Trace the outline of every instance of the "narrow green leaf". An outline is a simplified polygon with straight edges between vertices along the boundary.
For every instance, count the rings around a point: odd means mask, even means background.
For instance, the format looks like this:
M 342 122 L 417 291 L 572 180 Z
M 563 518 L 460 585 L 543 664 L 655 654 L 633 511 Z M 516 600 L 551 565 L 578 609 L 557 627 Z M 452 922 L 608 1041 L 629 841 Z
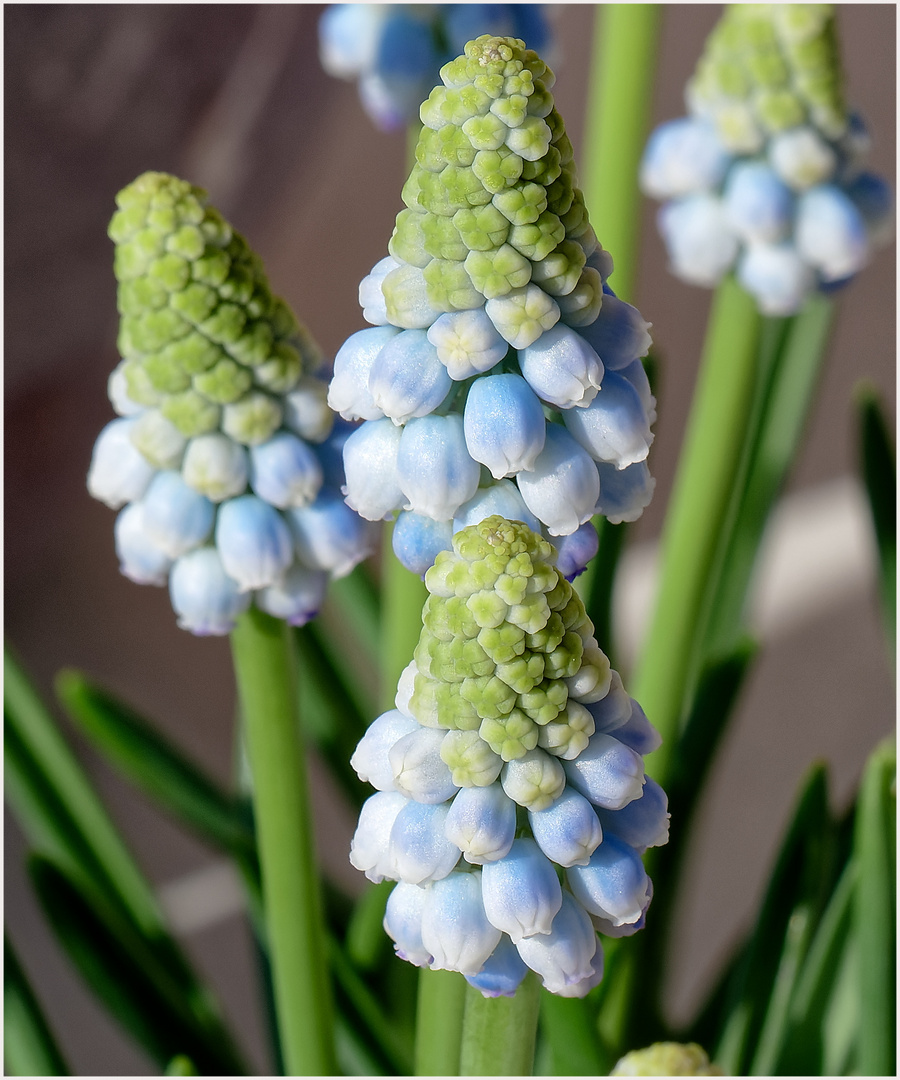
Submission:
M 872 754 L 864 772 L 859 795 L 854 840 L 854 855 L 858 864 L 858 876 L 854 904 L 854 929 L 859 948 L 859 967 L 861 1018 L 858 1067 L 864 1075 L 895 1075 L 896 974 L 894 965 L 896 957 L 895 893 L 896 877 L 896 753 L 892 742 L 885 742 Z
M 563 998 L 547 993 L 542 993 L 539 1022 L 541 1037 L 549 1043 L 551 1076 L 603 1076 L 609 1071 L 600 1049 L 594 1002 L 588 999 Z
M 388 898 L 394 886 L 394 882 L 384 881 L 378 884 L 368 886 L 356 903 L 346 931 L 345 947 L 348 958 L 361 971 L 375 970 L 384 957 L 388 949 L 388 939 L 383 927 L 383 922 Z
M 830 890 L 833 828 L 828 808 L 826 771 L 822 764 L 812 768 L 802 788 L 795 811 L 788 827 L 754 928 L 731 987 L 727 990 L 726 1024 L 713 1058 L 730 1075 L 746 1075 L 769 1007 L 791 914 L 804 900 L 822 907 Z
M 226 851 L 245 857 L 253 853 L 255 843 L 253 835 L 242 819 L 236 800 L 226 794 L 135 711 L 93 683 L 80 672 L 65 669 L 57 676 L 56 687 L 59 698 L 78 727 L 102 753 L 141 789 L 206 841 Z
M 67 1067 L 34 993 L 8 937 L 4 934 L 4 1058 L 6 1075 L 23 1076 L 55 1076 L 69 1075 Z
M 862 474 L 868 496 L 878 551 L 881 604 L 892 652 L 896 634 L 896 476 L 895 453 L 883 407 L 876 390 L 869 385 L 861 384 L 856 392 L 861 444 L 860 454 Z
M 232 1075 L 243 1071 L 228 1040 L 210 1035 L 192 1016 L 178 972 L 166 967 L 159 954 L 97 890 L 69 875 L 64 869 L 42 856 L 34 855 L 29 858 L 29 871 L 44 914 L 70 959 L 111 1015 L 138 1041 L 162 1069 L 177 1054 L 187 1052 L 202 1072 Z

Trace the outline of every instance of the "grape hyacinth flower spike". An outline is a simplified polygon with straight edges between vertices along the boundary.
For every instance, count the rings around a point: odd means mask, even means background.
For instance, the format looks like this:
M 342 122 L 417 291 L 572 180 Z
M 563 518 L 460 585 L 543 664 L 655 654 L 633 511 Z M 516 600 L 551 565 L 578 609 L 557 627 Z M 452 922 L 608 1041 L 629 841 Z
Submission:
M 367 114 L 384 131 L 398 130 L 417 118 L 418 107 L 433 86 L 440 67 L 463 51 L 466 42 L 480 34 L 510 35 L 526 40 L 531 48 L 546 53 L 551 36 L 544 4 L 434 4 L 398 5 L 350 3 L 328 5 L 319 22 L 319 49 L 322 66 L 330 75 L 347 80 L 357 80 L 360 99 Z
M 238 616 L 252 605 L 298 626 L 318 613 L 329 578 L 346 573 L 373 550 L 372 528 L 339 497 L 344 474 L 332 464 L 347 433 L 328 407 L 320 352 L 283 301 L 271 295 L 259 258 L 208 202 L 204 192 L 173 176 L 149 171 L 120 192 L 109 232 L 116 246 L 121 361 L 109 379 L 109 397 L 118 416 L 105 427 L 96 441 L 88 478 L 89 493 L 120 513 L 114 531 L 122 574 L 141 584 L 168 585 L 180 626 L 198 635 L 230 633 Z
M 846 111 L 834 27 L 833 4 L 729 4 L 710 38 L 685 95 L 689 115 L 660 125 L 649 139 L 640 170 L 644 193 L 663 202 L 657 219 L 674 275 L 692 283 L 712 288 L 731 270 L 765 315 L 781 316 L 796 313 L 813 290 L 830 290 L 847 282 L 869 262 L 875 249 L 889 239 L 892 231 L 892 194 L 883 179 L 864 169 L 870 139 L 860 118 Z
M 441 81 L 421 107 L 422 130 L 387 255 L 360 284 L 360 303 L 370 327 L 354 333 L 337 352 L 328 401 L 345 419 L 364 421 L 345 443 L 346 501 L 367 520 L 397 518 L 393 533 L 394 552 L 407 568 L 423 575 L 456 531 L 494 514 L 525 522 L 560 545 L 561 568 L 571 580 L 598 550 L 591 517 L 598 512 L 615 522 L 636 520 L 650 500 L 654 484 L 646 465 L 656 408 L 641 361 L 651 343 L 647 324 L 635 308 L 617 298 L 606 283 L 614 264 L 594 235 L 576 179 L 572 147 L 551 94 L 553 72 L 519 39 L 483 36 L 467 44 L 464 54 L 441 68 Z
M 415 657 L 401 676 L 393 709 L 375 719 L 350 759 L 360 778 L 377 789 L 363 806 L 351 849 L 351 862 L 373 881 L 398 881 L 388 901 L 384 923 L 399 956 L 416 965 L 461 972 L 485 997 L 512 996 L 529 969 L 539 974 L 546 989 L 561 996 L 584 996 L 603 976 L 603 952 L 596 933 L 622 937 L 641 929 L 653 893 L 641 854 L 669 839 L 666 794 L 644 774 L 643 756 L 658 746 L 658 736 L 598 646 L 581 599 L 557 568 L 553 546 L 525 524 L 493 515 L 456 533 L 424 578 L 429 594 Z

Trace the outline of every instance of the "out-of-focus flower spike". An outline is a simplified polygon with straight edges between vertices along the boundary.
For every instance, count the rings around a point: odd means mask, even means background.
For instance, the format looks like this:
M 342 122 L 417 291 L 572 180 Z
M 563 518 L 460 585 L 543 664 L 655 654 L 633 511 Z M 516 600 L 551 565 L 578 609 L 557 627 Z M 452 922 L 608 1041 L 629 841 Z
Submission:
M 523 976 L 522 961 L 540 973 L 548 990 L 567 996 L 583 996 L 602 978 L 602 956 L 591 921 L 597 920 L 616 937 L 640 927 L 652 892 L 638 852 L 665 841 L 668 816 L 663 791 L 644 778 L 642 754 L 656 746 L 656 735 L 600 649 L 582 602 L 556 566 L 554 549 L 543 537 L 522 523 L 494 515 L 458 531 L 424 576 L 429 595 L 415 657 L 400 677 L 394 709 L 375 720 L 351 759 L 360 776 L 401 802 L 376 797 L 365 804 L 352 848 L 352 863 L 376 880 L 387 876 L 421 888 L 425 899 L 404 889 L 386 928 L 414 963 L 463 972 L 484 995 L 513 994 Z M 580 902 L 560 886 L 560 875 L 584 871 L 584 881 L 569 880 Z M 609 819 L 608 836 L 601 820 L 601 810 Z M 521 954 L 512 960 L 513 941 Z
M 227 634 L 250 603 L 297 626 L 309 621 L 321 606 L 327 577 L 346 573 L 372 551 L 369 527 L 337 495 L 345 480 L 340 452 L 345 435 L 327 406 L 327 384 L 319 375 L 323 355 L 283 302 L 272 295 L 259 258 L 211 205 L 202 190 L 168 174 L 148 172 L 120 192 L 108 233 L 114 242 L 122 360 L 110 378 L 107 391 L 121 417 L 100 434 L 88 478 L 90 494 L 116 507 L 129 503 L 115 528 L 122 573 L 136 581 L 160 584 L 170 572 L 170 591 L 180 626 L 199 634 Z M 286 512 L 312 511 L 293 531 Z M 325 537 L 311 536 L 313 523 L 321 522 Z M 216 548 L 195 550 L 213 538 Z
M 691 283 L 712 287 L 732 268 L 742 286 L 754 296 L 763 314 L 783 316 L 798 312 L 811 292 L 847 282 L 867 264 L 874 248 L 890 236 L 889 216 L 880 214 L 882 229 L 871 228 L 853 198 L 852 187 L 871 145 L 863 124 L 845 105 L 834 18 L 834 5 L 824 4 L 729 4 L 709 39 L 685 94 L 690 116 L 664 124 L 650 136 L 641 169 L 642 186 L 649 196 L 665 201 L 657 218 L 674 274 Z
M 723 1070 L 716 1065 L 711 1063 L 706 1052 L 697 1043 L 683 1044 L 671 1042 L 660 1042 L 643 1049 L 632 1051 L 619 1060 L 611 1071 L 610 1076 L 724 1076 Z
M 367 517 L 386 518 L 402 510 L 459 528 L 493 512 L 561 537 L 575 533 L 593 515 L 601 489 L 596 461 L 564 428 L 565 413 L 584 409 L 602 393 L 606 369 L 622 372 L 649 350 L 649 325 L 636 309 L 617 300 L 604 284 L 612 270 L 612 256 L 599 245 L 578 187 L 571 144 L 550 92 L 553 74 L 521 39 L 484 35 L 466 44 L 463 54 L 441 68 L 441 80 L 421 107 L 423 125 L 386 258 L 375 266 L 359 287 L 364 317 L 375 326 L 352 335 L 338 353 L 328 401 L 345 417 L 364 419 L 360 434 L 347 443 L 347 501 Z M 644 458 L 655 406 L 648 387 L 626 375 L 622 386 L 611 380 L 608 404 L 624 395 L 634 399 L 634 409 L 616 409 L 618 445 L 603 451 L 621 467 Z M 368 429 L 385 415 L 402 428 L 396 485 L 404 493 L 390 506 L 393 469 L 366 469 L 367 458 L 354 456 Z M 418 573 L 437 533 L 412 532 L 413 518 L 398 557 Z M 612 514 L 636 519 L 646 504 L 653 487 L 644 480 L 638 497 L 630 486 L 626 507 L 611 505 Z M 579 573 L 592 553 L 589 544 L 577 544 L 566 575 Z

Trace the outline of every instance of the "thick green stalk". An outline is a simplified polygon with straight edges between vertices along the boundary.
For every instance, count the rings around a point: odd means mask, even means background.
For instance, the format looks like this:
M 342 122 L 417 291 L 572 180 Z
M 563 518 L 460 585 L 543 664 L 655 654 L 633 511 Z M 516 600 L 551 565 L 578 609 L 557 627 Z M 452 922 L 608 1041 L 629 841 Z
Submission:
M 253 781 L 255 816 L 263 884 L 263 894 L 280 1038 L 288 1075 L 333 1075 L 335 1071 L 331 993 L 328 977 L 326 937 L 315 857 L 305 757 L 296 710 L 296 674 L 287 625 L 252 607 L 239 621 L 230 638 Z
M 459 1076 L 460 1056 L 460 1041 L 467 984 L 462 976 L 455 972 L 422 968 L 419 973 L 415 1052 L 415 1076 Z
M 460 1076 L 531 1076 L 533 1071 L 534 1054 L 540 999 L 540 985 L 536 975 L 529 973 L 513 997 L 486 998 L 476 989 L 469 987 L 466 993 L 460 1066 Z
M 602 4 L 596 8 L 592 69 L 582 161 L 584 198 L 595 230 L 603 246 L 611 252 L 616 267 L 610 282 L 617 295 L 631 301 L 634 295 L 639 235 L 641 197 L 638 182 L 638 170 L 649 127 L 660 17 L 660 4 Z
M 428 595 L 423 581 L 415 574 L 405 568 L 394 555 L 390 541 L 390 530 L 386 529 L 384 535 L 384 552 L 382 560 L 382 603 L 381 710 L 393 709 L 399 676 L 412 659 L 422 626 L 422 610 Z
M 683 715 L 688 705 L 706 589 L 741 459 L 754 388 L 760 319 L 754 300 L 729 277 L 718 288 L 712 309 L 692 409 L 661 542 L 660 581 L 655 610 L 633 682 L 633 693 L 663 737 L 663 745 L 648 758 L 648 771 L 663 785 Z

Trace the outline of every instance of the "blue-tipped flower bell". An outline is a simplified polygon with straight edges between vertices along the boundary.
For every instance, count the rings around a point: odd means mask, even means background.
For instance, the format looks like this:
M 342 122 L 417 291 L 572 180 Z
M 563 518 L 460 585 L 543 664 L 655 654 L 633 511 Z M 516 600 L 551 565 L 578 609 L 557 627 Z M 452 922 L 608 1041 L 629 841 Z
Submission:
M 351 758 L 358 775 L 379 790 L 363 806 L 351 847 L 351 862 L 373 880 L 397 880 L 384 923 L 399 955 L 418 965 L 459 971 L 486 996 L 513 995 L 528 968 L 537 972 L 550 992 L 582 997 L 602 978 L 603 956 L 595 929 L 618 937 L 641 928 L 652 893 L 641 859 L 644 850 L 668 841 L 668 813 L 664 791 L 644 775 L 643 755 L 658 746 L 658 737 L 598 646 L 582 602 L 556 566 L 552 545 L 526 526 L 495 515 L 458 531 L 424 576 L 429 594 L 414 658 L 400 678 L 394 706 L 374 721 Z
M 380 130 L 393 131 L 415 119 L 420 104 L 433 86 L 440 67 L 462 51 L 467 41 L 481 34 L 510 35 L 525 39 L 530 48 L 545 52 L 551 38 L 544 4 L 472 4 L 412 5 L 378 4 L 332 4 L 322 14 L 319 25 L 320 61 L 330 75 L 358 82 L 359 93 L 364 109 Z
M 109 232 L 115 243 L 122 360 L 107 384 L 111 401 L 120 417 L 106 426 L 97 440 L 88 476 L 89 493 L 114 508 L 123 507 L 114 532 L 122 573 L 136 582 L 169 586 L 179 625 L 196 634 L 227 634 L 250 604 L 298 626 L 319 612 L 328 579 L 345 574 L 374 548 L 372 528 L 342 501 L 343 468 L 332 464 L 347 436 L 333 425 L 319 352 L 283 302 L 272 296 L 256 256 L 212 207 L 201 190 L 164 173 L 146 173 L 119 194 Z
M 689 282 L 712 288 L 731 270 L 765 315 L 789 315 L 799 310 L 812 292 L 847 282 L 861 270 L 891 234 L 892 196 L 884 180 L 862 170 L 867 145 L 860 119 L 848 113 L 844 103 L 834 27 L 834 5 L 822 4 L 730 4 L 712 34 L 685 95 L 690 116 L 664 123 L 650 136 L 640 170 L 644 193 L 663 202 L 657 218 L 673 273 Z
M 641 471 L 604 498 L 601 469 L 625 471 L 647 460 L 656 407 L 640 362 L 650 348 L 649 326 L 636 309 L 615 297 L 606 283 L 613 261 L 597 242 L 578 187 L 571 144 L 552 99 L 553 72 L 521 39 L 485 35 L 466 44 L 464 54 L 441 67 L 440 80 L 420 109 L 423 125 L 387 256 L 376 265 L 359 286 L 364 318 L 374 325 L 351 335 L 338 352 L 328 401 L 347 420 L 364 422 L 345 445 L 346 501 L 366 518 L 382 521 L 406 510 L 416 517 L 399 521 L 395 552 L 407 568 L 422 575 L 456 529 L 494 513 L 524 522 L 553 538 L 574 535 L 599 511 L 618 521 L 638 518 L 653 491 L 649 475 Z M 568 546 L 563 564 L 570 579 L 582 571 L 597 547 L 583 538 Z M 571 415 L 586 413 L 582 425 L 569 424 Z M 423 517 L 438 523 L 438 529 L 422 525 Z

